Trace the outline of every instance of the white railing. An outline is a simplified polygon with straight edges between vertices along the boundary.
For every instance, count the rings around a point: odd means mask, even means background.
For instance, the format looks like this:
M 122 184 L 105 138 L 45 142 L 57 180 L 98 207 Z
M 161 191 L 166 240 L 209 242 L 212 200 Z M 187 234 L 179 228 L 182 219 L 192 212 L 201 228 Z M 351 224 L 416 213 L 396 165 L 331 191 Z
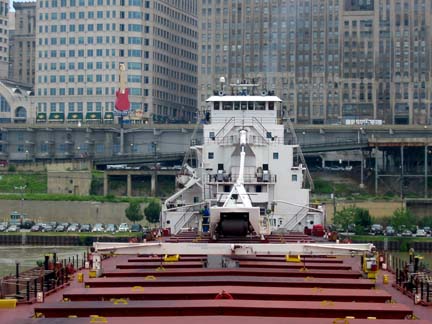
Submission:
M 283 223 L 282 227 L 288 230 L 289 231 L 294 230 L 298 223 L 303 221 L 307 216 L 309 212 L 310 211 L 306 208 L 304 208 L 302 209 L 290 218 L 284 223 Z
M 173 228 L 173 234 L 178 234 L 181 230 L 181 229 L 185 227 L 186 223 L 187 225 L 193 217 L 197 212 L 195 211 L 186 211 L 183 215 L 176 223 Z

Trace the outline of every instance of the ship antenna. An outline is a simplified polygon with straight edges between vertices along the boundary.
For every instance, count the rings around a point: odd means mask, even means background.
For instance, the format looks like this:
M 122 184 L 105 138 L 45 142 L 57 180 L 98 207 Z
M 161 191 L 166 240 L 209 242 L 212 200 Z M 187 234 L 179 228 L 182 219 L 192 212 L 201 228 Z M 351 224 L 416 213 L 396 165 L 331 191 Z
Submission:
M 224 91 L 225 77 L 223 76 L 221 76 L 219 80 L 221 89 L 219 89 L 223 92 Z

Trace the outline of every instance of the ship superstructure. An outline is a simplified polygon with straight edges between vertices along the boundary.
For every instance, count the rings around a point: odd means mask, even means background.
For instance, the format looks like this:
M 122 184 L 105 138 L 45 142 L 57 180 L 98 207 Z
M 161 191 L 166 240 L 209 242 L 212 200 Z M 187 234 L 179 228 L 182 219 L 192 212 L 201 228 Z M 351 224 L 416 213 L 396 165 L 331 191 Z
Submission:
M 165 201 L 162 218 L 162 226 L 171 228 L 172 233 L 177 233 L 184 227 L 208 227 L 212 234 L 232 235 L 236 232 L 241 236 L 250 234 L 265 235 L 277 230 L 294 231 L 302 231 L 307 227 L 324 222 L 324 210 L 320 205 L 315 208 L 310 207 L 309 196 L 310 190 L 304 186 L 304 175 L 306 168 L 299 156 L 301 152 L 299 146 L 290 139 L 285 138 L 285 128 L 282 117 L 281 100 L 270 91 L 257 91 L 258 84 L 233 84 L 229 95 L 222 89 L 207 99 L 208 107 L 203 128 L 203 140 L 201 145 L 191 147 L 195 163 L 195 168 L 186 163 L 178 178 L 179 190 Z

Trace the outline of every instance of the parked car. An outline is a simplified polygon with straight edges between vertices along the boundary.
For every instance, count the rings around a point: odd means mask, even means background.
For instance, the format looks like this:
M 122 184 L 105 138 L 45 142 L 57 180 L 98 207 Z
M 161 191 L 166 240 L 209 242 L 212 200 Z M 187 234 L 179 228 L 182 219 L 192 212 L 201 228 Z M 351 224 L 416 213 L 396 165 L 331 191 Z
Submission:
M 58 225 L 55 229 L 56 232 L 64 232 L 66 229 L 64 225 L 60 224 L 61 225 Z
M 374 235 L 381 235 L 385 234 L 383 232 L 383 226 L 379 224 L 373 224 L 371 227 L 371 234 Z
M 22 225 L 20 227 L 23 229 L 31 229 L 34 224 L 35 226 L 35 222 L 29 219 L 25 219 L 22 223 Z
M 417 230 L 415 234 L 416 237 L 426 237 L 426 231 L 423 229 L 417 229 Z
M 8 226 L 8 222 L 1 222 L 0 225 L 0 232 L 3 232 L 7 230 Z
M 54 231 L 54 229 L 52 225 L 50 224 L 46 224 L 44 228 L 43 227 L 42 232 L 50 232 Z
M 91 226 L 88 224 L 82 224 L 80 230 L 80 232 L 91 232 Z
M 117 229 L 117 225 L 113 224 L 107 224 L 105 228 L 105 232 L 109 233 L 113 233 L 117 232 L 118 228 Z
M 431 235 L 431 228 L 427 226 L 425 226 L 424 229 L 427 235 Z
M 92 232 L 104 232 L 104 229 L 103 224 L 99 223 L 97 225 L 96 223 L 93 227 Z
M 69 228 L 68 226 L 67 232 L 78 232 L 79 230 L 79 225 L 75 223 L 70 225 L 69 224 Z
M 18 229 L 20 229 L 18 225 L 11 225 L 7 228 L 6 232 L 16 232 L 20 230 Z
M 54 229 L 58 226 L 58 223 L 55 221 L 50 222 L 47 224 L 51 225 Z
M 405 230 L 400 234 L 405 237 L 410 237 L 412 236 L 412 232 L 409 230 Z
M 396 233 L 395 229 L 391 226 L 387 226 L 384 233 L 387 236 L 394 236 Z
M 141 232 L 142 230 L 142 225 L 138 224 L 132 224 L 130 228 L 130 231 L 133 232 Z
M 118 232 L 129 232 L 130 230 L 129 225 L 126 223 L 121 223 L 119 226 Z
M 43 229 L 42 228 L 40 225 L 36 224 L 32 226 L 30 230 L 32 232 L 39 232 Z

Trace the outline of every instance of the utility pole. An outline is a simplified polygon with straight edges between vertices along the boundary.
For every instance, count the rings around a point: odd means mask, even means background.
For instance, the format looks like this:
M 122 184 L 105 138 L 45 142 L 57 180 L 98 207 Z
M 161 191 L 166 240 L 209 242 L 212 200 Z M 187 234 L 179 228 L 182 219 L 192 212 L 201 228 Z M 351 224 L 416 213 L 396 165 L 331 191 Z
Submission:
M 20 213 L 22 218 L 23 212 L 24 196 L 24 192 L 27 186 L 25 185 L 21 186 L 14 186 L 15 191 L 16 190 L 19 190 L 20 192 L 21 199 L 20 202 Z

